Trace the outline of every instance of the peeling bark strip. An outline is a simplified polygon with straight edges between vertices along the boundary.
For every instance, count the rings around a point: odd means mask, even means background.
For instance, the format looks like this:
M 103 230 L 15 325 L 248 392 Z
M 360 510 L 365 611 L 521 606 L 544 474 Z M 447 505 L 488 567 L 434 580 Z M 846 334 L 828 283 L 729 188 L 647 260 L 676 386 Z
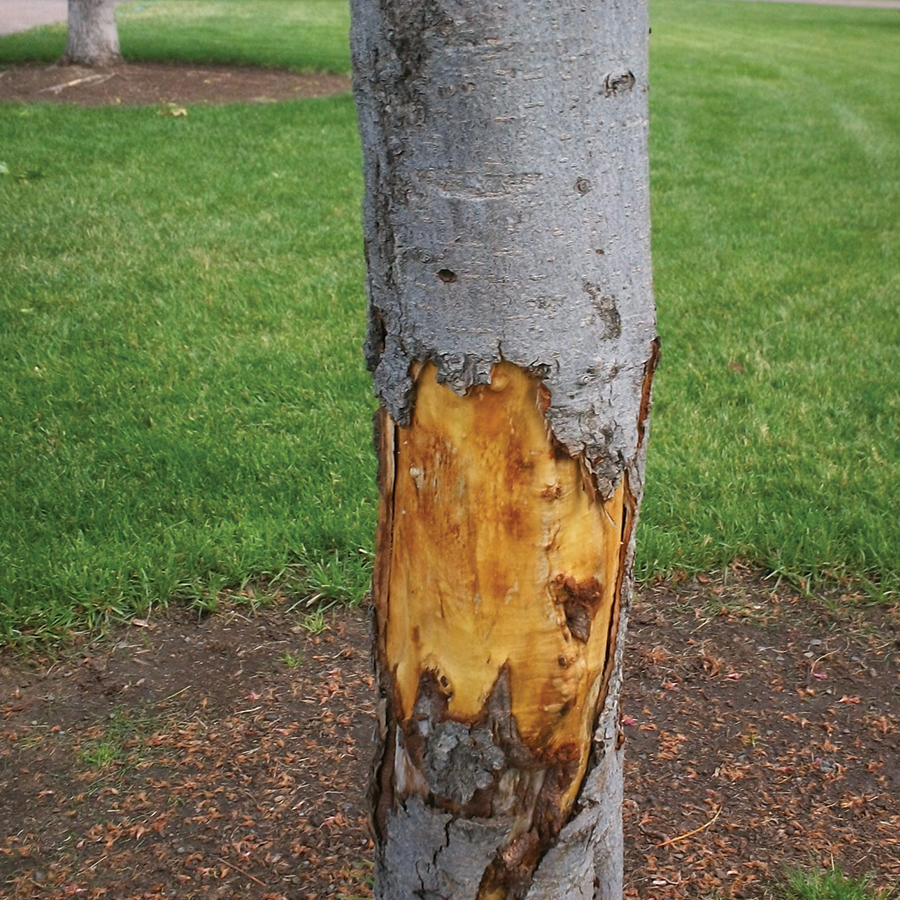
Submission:
M 646 11 L 641 0 L 567 5 L 556 0 L 353 0 L 354 75 L 366 174 L 365 225 L 370 321 L 366 351 L 379 397 L 380 512 L 374 584 L 382 749 L 373 781 L 373 822 L 376 839 L 376 898 L 467 900 L 618 898 L 621 894 L 621 751 L 618 700 L 625 618 L 630 594 L 634 528 L 643 484 L 644 436 L 656 350 L 650 265 L 646 123 Z

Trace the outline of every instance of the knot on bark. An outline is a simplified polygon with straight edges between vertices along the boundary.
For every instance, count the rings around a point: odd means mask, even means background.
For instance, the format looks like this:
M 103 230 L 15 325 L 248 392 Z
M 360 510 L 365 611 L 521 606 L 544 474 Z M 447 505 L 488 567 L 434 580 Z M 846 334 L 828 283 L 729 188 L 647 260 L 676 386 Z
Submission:
M 630 71 L 609 72 L 603 79 L 604 96 L 611 97 L 621 93 L 626 93 L 632 90 L 636 81 L 634 74 Z

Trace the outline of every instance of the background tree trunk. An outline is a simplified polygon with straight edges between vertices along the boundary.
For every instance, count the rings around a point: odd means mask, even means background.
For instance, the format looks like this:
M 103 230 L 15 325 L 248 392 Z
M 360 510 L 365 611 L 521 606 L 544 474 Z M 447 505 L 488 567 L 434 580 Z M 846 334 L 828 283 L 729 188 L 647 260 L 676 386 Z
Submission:
M 618 898 L 622 890 L 622 764 L 618 696 L 652 376 L 657 354 L 650 267 L 647 150 L 647 16 L 643 1 L 571 4 L 550 0 L 353 0 L 352 47 L 366 180 L 365 222 L 370 320 L 367 355 L 382 405 L 378 419 L 381 504 L 374 585 L 381 743 L 373 781 L 373 826 L 376 842 L 376 897 L 468 900 Z
M 115 0 L 68 0 L 68 23 L 66 49 L 60 63 L 65 64 L 74 64 L 91 67 L 114 65 L 122 60 L 115 18 Z

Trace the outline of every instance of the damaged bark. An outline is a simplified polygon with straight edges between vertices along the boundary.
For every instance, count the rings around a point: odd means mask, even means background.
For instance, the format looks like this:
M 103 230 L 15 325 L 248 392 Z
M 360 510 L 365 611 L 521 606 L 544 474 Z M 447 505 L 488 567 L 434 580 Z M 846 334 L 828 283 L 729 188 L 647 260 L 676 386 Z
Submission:
M 607 501 L 587 489 L 583 460 L 570 458 L 549 433 L 545 420 L 546 394 L 538 379 L 507 362 L 495 365 L 489 385 L 475 386 L 462 398 L 436 381 L 434 364 L 423 366 L 416 380 L 416 401 L 411 424 L 403 429 L 386 419 L 381 426 L 381 458 L 393 462 L 382 478 L 382 527 L 378 548 L 377 647 L 381 686 L 390 716 L 382 735 L 389 748 L 378 773 L 375 824 L 389 858 L 408 838 L 410 808 L 418 819 L 437 811 L 468 822 L 464 857 L 467 870 L 476 857 L 487 863 L 464 878 L 440 854 L 433 888 L 395 880 L 411 876 L 406 866 L 389 879 L 381 897 L 428 896 L 499 898 L 522 896 L 540 860 L 571 813 L 589 761 L 611 650 L 623 558 L 623 534 L 628 526 L 624 481 Z M 490 838 L 480 856 L 472 846 L 476 833 Z M 411 870 L 416 880 L 428 870 L 421 861 Z M 443 879 L 450 893 L 431 893 Z
M 650 271 L 646 131 L 646 10 L 638 3 L 563 8 L 554 0 L 515 0 L 474 5 L 455 0 L 353 0 L 354 80 L 366 173 L 365 222 L 370 320 L 367 356 L 382 405 L 378 418 L 380 509 L 374 582 L 381 749 L 373 778 L 373 828 L 376 840 L 376 897 L 469 900 L 617 898 L 621 895 L 621 750 L 618 699 L 625 617 L 630 593 L 634 529 L 642 489 L 646 423 L 657 350 Z

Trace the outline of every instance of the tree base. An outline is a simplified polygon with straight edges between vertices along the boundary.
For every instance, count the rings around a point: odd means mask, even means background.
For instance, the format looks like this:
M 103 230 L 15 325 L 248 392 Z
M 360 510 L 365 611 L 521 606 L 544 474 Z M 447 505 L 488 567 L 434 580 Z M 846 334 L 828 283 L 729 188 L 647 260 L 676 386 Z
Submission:
M 122 62 L 115 16 L 115 0 L 69 0 L 68 9 L 68 24 L 66 49 L 58 64 L 63 65 L 76 65 L 93 68 L 114 66 Z

